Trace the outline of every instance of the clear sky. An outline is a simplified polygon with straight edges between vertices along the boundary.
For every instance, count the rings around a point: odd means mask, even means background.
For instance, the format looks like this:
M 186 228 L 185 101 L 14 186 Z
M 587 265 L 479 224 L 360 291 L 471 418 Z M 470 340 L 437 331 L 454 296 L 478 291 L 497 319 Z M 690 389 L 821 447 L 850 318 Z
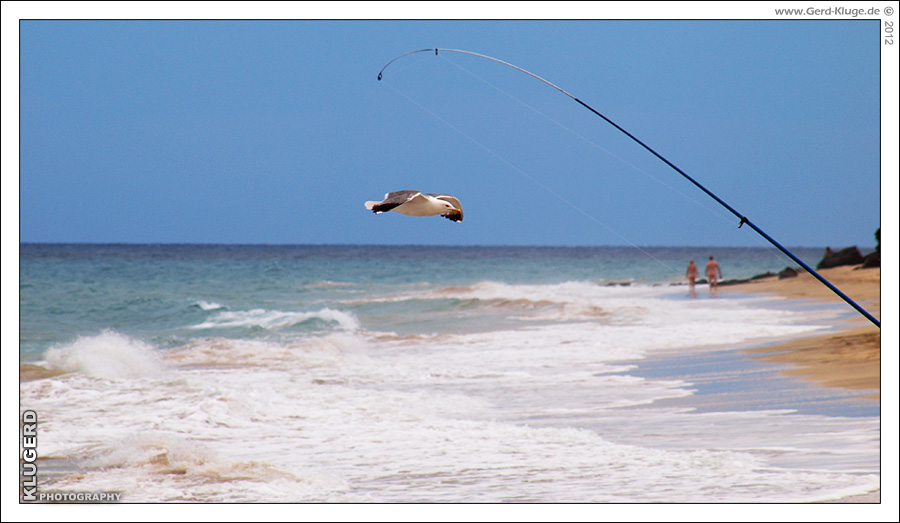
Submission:
M 885 48 L 880 20 L 801 17 L 765 20 L 610 20 L 594 5 L 593 20 L 466 20 L 74 21 L 24 20 L 19 23 L 19 233 L 21 242 L 236 243 L 340 243 L 490 245 L 765 245 L 762 239 L 681 176 L 570 98 L 529 76 L 489 60 L 453 53 L 418 53 L 393 62 L 379 82 L 376 73 L 394 57 L 413 50 L 435 47 L 469 50 L 510 62 L 562 87 L 644 141 L 787 246 L 873 247 L 882 212 L 881 193 L 897 185 L 882 186 L 882 154 L 896 167 L 896 147 L 882 151 L 882 95 L 897 99 L 896 68 L 892 85 L 882 78 L 882 59 L 897 61 L 897 46 Z M 399 188 L 448 193 L 463 201 L 464 222 L 371 213 L 362 204 Z M 775 18 L 768 3 L 739 17 Z M 646 16 L 635 3 L 631 17 Z

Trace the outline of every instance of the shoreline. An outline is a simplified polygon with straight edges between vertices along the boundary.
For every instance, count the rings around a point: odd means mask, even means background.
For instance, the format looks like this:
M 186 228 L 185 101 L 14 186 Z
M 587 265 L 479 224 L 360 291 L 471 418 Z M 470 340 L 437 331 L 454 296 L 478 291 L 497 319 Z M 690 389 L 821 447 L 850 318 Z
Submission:
M 834 326 L 837 330 L 828 334 L 803 337 L 764 347 L 744 351 L 764 361 L 790 364 L 793 368 L 783 372 L 787 376 L 818 383 L 823 386 L 855 390 L 875 390 L 876 394 L 860 395 L 859 400 L 881 401 L 881 330 L 859 314 Z M 790 299 L 808 299 L 822 302 L 843 303 L 842 299 L 804 270 L 795 277 L 782 279 L 772 276 L 727 286 L 719 291 L 775 295 Z M 820 274 L 880 321 L 881 317 L 881 286 L 880 268 L 858 269 L 856 265 L 819 270 Z M 822 502 L 837 503 L 881 504 L 881 489 L 867 493 Z
M 864 397 L 876 400 L 880 399 L 881 380 L 880 365 L 880 329 L 858 314 L 836 325 L 834 332 L 803 337 L 760 348 L 748 349 L 747 352 L 764 361 L 793 364 L 795 368 L 785 372 L 786 375 L 817 382 L 826 386 L 857 390 L 877 390 L 876 394 Z M 762 278 L 720 288 L 718 292 L 733 292 L 774 295 L 790 299 L 804 299 L 834 303 L 844 303 L 839 297 L 808 273 L 802 272 L 795 277 L 780 279 L 774 276 Z M 819 270 L 819 273 L 880 320 L 880 268 L 860 269 L 850 266 Z

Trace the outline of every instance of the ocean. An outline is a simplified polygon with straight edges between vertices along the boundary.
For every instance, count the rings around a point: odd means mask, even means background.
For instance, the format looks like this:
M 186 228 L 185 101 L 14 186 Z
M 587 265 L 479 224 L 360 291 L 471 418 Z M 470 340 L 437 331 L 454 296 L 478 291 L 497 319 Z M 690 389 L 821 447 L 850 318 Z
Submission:
M 701 265 L 714 254 L 727 278 L 743 279 L 790 265 L 783 257 L 766 248 L 500 247 L 261 245 L 79 245 L 21 244 L 20 249 L 20 410 L 37 414 L 38 492 L 117 492 L 121 502 L 302 502 L 325 503 L 455 502 L 770 503 L 822 501 L 880 488 L 880 402 L 864 398 L 873 391 L 846 391 L 782 376 L 786 367 L 754 359 L 742 350 L 832 330 L 855 313 L 850 307 L 698 288 L 693 298 L 682 279 L 689 257 Z M 815 265 L 825 249 L 796 249 L 803 261 Z

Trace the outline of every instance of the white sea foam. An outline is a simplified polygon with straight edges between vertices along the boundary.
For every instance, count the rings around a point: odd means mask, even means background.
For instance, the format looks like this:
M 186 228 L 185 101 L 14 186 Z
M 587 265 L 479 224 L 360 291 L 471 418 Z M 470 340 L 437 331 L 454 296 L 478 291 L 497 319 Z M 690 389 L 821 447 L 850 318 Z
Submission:
M 314 281 L 307 284 L 306 287 L 316 289 L 346 288 L 356 286 L 356 283 L 351 282 L 339 281 L 322 280 L 318 281 Z
M 348 354 L 357 354 L 365 348 L 367 342 L 361 336 L 348 332 L 337 332 L 319 336 L 306 336 L 284 343 L 274 343 L 262 340 L 232 339 L 219 337 L 205 338 L 165 352 L 163 359 L 168 365 L 188 367 L 264 367 L 276 369 L 306 369 L 331 365 L 339 365 L 339 359 Z
M 81 474 L 45 482 L 46 488 L 124 491 L 124 501 L 422 501 L 469 502 L 530 501 L 559 502 L 750 502 L 809 501 L 878 487 L 878 475 L 856 465 L 850 472 L 834 472 L 810 449 L 823 448 L 822 435 L 834 437 L 841 420 L 758 412 L 752 420 L 737 412 L 696 419 L 673 410 L 622 412 L 622 405 L 589 405 L 572 401 L 593 394 L 644 386 L 645 381 L 621 376 L 597 389 L 580 369 L 568 376 L 561 365 L 542 378 L 538 367 L 516 376 L 467 373 L 461 376 L 433 374 L 437 367 L 453 368 L 456 362 L 401 356 L 387 348 L 383 359 L 372 354 L 348 355 L 328 369 L 253 369 L 177 368 L 148 388 L 124 388 L 111 381 L 85 388 L 84 383 L 58 380 L 22 384 L 26 402 L 50 420 L 42 429 L 39 451 L 42 456 L 61 455 L 78 460 Z M 790 454 L 817 463 L 818 471 L 805 466 L 782 470 L 770 463 L 754 434 L 771 434 L 765 445 L 778 440 L 781 455 Z M 617 413 L 620 421 L 639 423 L 629 443 L 616 442 L 625 432 L 602 427 L 591 430 L 571 426 L 592 419 L 592 411 L 598 420 Z M 838 435 L 867 453 L 877 442 L 877 422 L 864 422 Z M 697 432 L 709 440 L 692 446 L 689 438 L 680 440 L 683 448 L 657 448 L 653 444 L 668 423 L 687 436 Z M 557 426 L 532 427 L 508 418 L 532 411 L 555 415 Z M 530 390 L 534 384 L 555 382 L 556 400 L 541 398 L 548 389 Z M 478 391 L 500 388 L 519 393 L 478 398 Z M 487 368 L 499 364 L 505 353 L 483 353 Z M 341 375 L 342 382 L 314 379 L 331 372 Z M 567 399 L 566 409 L 552 409 L 552 403 Z M 416 355 L 427 356 L 430 350 L 419 346 Z M 679 383 L 670 383 L 658 389 L 678 389 Z M 98 412 L 102 412 L 103 430 L 97 427 Z
M 691 300 L 681 298 L 687 292 L 679 287 L 637 286 L 604 286 L 577 281 L 546 285 L 508 284 L 488 281 L 464 287 L 448 287 L 413 295 L 405 294 L 391 297 L 392 300 L 413 299 L 442 299 L 477 300 L 488 313 L 528 322 L 563 322 L 562 331 L 568 333 L 585 333 L 594 340 L 601 340 L 598 352 L 606 354 L 603 340 L 613 340 L 613 351 L 630 350 L 633 358 L 652 350 L 723 345 L 793 336 L 823 328 L 812 322 L 809 313 L 772 306 L 773 300 L 758 298 L 733 299 L 729 298 L 710 299 L 707 295 Z M 526 329 L 518 332 L 504 331 L 494 336 L 531 337 L 532 333 Z M 832 319 L 836 313 L 821 314 L 823 319 Z M 555 346 L 553 339 L 546 339 L 544 346 Z
M 155 350 L 148 344 L 112 331 L 107 331 L 98 335 L 82 337 L 70 344 L 49 349 L 46 354 L 46 360 L 52 368 L 73 372 L 79 372 L 95 378 L 134 378 L 160 375 L 161 366 Z
M 193 304 L 198 307 L 202 310 L 207 311 L 215 310 L 225 308 L 225 306 L 214 302 L 209 302 L 201 300 Z
M 586 322 L 608 325 L 660 328 L 679 346 L 688 346 L 738 343 L 745 339 L 760 339 L 795 335 L 819 328 L 799 320 L 809 320 L 809 314 L 770 306 L 773 300 L 747 297 L 740 299 L 723 298 L 712 299 L 704 292 L 695 300 L 681 299 L 686 293 L 685 288 L 666 286 L 608 286 L 582 281 L 572 281 L 556 284 L 510 284 L 484 280 L 469 286 L 455 286 L 374 296 L 366 300 L 357 299 L 352 303 L 409 302 L 413 308 L 424 300 L 460 299 L 462 309 L 482 308 L 486 313 L 523 321 Z M 689 337 L 684 340 L 678 340 L 680 329 Z M 824 319 L 834 318 L 833 311 Z M 648 349 L 654 345 L 642 344 Z M 672 345 L 666 341 L 662 346 Z
M 323 322 L 336 324 L 339 329 L 351 331 L 359 329 L 359 322 L 352 314 L 338 310 L 325 308 L 318 311 L 310 312 L 288 312 L 275 310 L 257 309 L 246 311 L 222 311 L 204 322 L 190 327 L 194 329 L 209 329 L 239 327 L 258 327 L 272 330 L 276 330 L 300 324 L 312 320 L 319 320 Z
M 696 385 L 679 378 L 644 378 L 633 371 L 655 355 L 689 353 L 816 330 L 803 313 L 756 299 L 675 299 L 683 289 L 600 286 L 574 282 L 545 286 L 491 283 L 424 291 L 436 299 L 476 300 L 475 313 L 488 318 L 521 318 L 519 327 L 389 337 L 361 325 L 354 314 L 327 308 L 313 312 L 217 311 L 197 329 L 257 326 L 273 331 L 266 339 L 228 338 L 225 333 L 195 339 L 161 355 L 166 370 L 144 380 L 98 380 L 78 374 L 62 379 L 35 380 L 21 384 L 22 401 L 44 417 L 38 454 L 76 460 L 81 474 L 49 480 L 46 488 L 124 491 L 124 501 L 491 502 L 509 501 L 578 502 L 811 502 L 879 488 L 878 418 L 845 419 L 792 413 L 789 409 L 746 412 L 696 412 L 670 403 L 692 398 Z M 94 351 L 75 347 L 106 345 L 92 338 L 57 349 L 54 360 L 69 361 L 64 355 Z M 281 334 L 284 327 L 311 320 L 322 321 L 332 328 Z M 104 334 L 139 354 L 150 347 L 115 333 Z M 411 309 L 398 312 L 417 319 L 422 295 L 409 295 Z M 440 310 L 452 324 L 461 310 Z
M 187 502 L 226 498 L 233 502 L 266 500 L 273 501 L 292 501 L 325 497 L 337 501 L 359 501 L 359 498 L 340 496 L 347 487 L 342 481 L 296 467 L 289 471 L 264 462 L 234 459 L 213 450 L 204 442 L 186 438 L 168 431 L 148 431 L 103 442 L 80 451 L 79 467 L 86 472 L 101 472 L 93 475 L 90 484 L 93 489 L 123 492 L 122 501 L 129 502 Z M 85 482 L 78 478 L 62 478 L 53 483 L 54 488 L 68 490 L 85 488 Z

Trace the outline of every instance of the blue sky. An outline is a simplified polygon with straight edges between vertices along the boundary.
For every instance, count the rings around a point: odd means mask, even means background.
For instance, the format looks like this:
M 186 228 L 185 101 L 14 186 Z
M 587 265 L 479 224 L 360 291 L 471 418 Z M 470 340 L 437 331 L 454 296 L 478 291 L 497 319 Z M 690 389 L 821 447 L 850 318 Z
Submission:
M 882 81 L 881 63 L 884 50 L 879 20 L 792 20 L 348 21 L 24 21 L 20 22 L 19 233 L 22 242 L 324 243 L 492 245 L 669 245 L 762 246 L 764 241 L 674 171 L 571 99 L 525 74 L 484 59 L 452 53 L 419 53 L 393 62 L 379 83 L 377 73 L 386 63 L 405 52 L 430 47 L 462 49 L 496 57 L 538 74 L 586 102 L 650 145 L 782 243 L 791 246 L 874 246 L 874 231 L 881 224 L 882 155 L 897 155 L 881 149 L 882 85 L 896 98 L 896 86 Z M 463 201 L 464 222 L 367 212 L 362 203 L 398 188 L 450 193 Z

